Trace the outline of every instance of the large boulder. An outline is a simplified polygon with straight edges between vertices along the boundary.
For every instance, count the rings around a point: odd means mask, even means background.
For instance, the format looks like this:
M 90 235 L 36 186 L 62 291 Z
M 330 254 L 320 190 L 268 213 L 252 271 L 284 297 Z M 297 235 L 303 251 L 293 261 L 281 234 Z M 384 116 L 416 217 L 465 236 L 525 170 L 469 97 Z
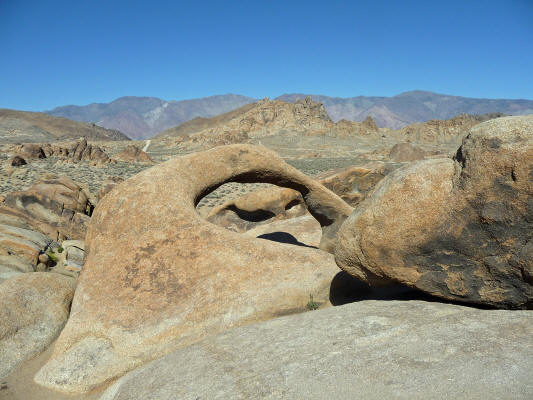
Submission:
M 419 160 L 423 160 L 426 155 L 426 151 L 410 143 L 405 142 L 396 144 L 392 147 L 389 153 L 389 157 L 392 161 L 399 162 L 407 162 Z
M 498 118 L 478 125 L 466 136 L 454 159 L 427 160 L 399 169 L 381 181 L 371 197 L 362 202 L 338 232 L 338 241 L 335 253 L 337 264 L 348 273 L 369 283 L 398 282 L 446 299 L 505 308 L 531 308 L 533 304 L 533 116 Z
M 148 155 L 148 154 L 138 147 L 134 145 L 130 144 L 125 147 L 123 151 L 115 155 L 113 158 L 120 161 L 133 162 L 148 163 L 150 164 L 154 162 Z
M 50 273 L 34 272 L 17 276 L 0 283 L 0 321 L 0 361 L 0 380 L 5 377 L 22 362 L 34 356 L 42 351 L 56 338 L 63 327 L 68 317 L 70 304 L 74 293 L 75 285 L 74 279 L 57 274 Z
M 527 311 L 481 310 L 454 305 L 414 301 L 365 301 L 273 320 L 232 330 L 179 350 L 127 374 L 106 390 L 99 400 L 249 399 L 453 399 L 495 400 L 504 398 L 533 399 L 533 383 L 530 376 L 533 366 L 533 314 Z
M 202 197 L 222 184 L 231 181 L 245 183 L 262 182 L 276 184 L 295 189 L 301 193 L 309 210 L 322 226 L 321 248 L 332 251 L 337 229 L 353 209 L 333 193 L 284 162 L 279 156 L 265 148 L 246 145 L 232 145 L 175 158 L 137 174 L 106 195 L 97 206 L 91 220 L 85 244 L 86 256 L 83 272 L 80 276 L 68 323 L 56 343 L 53 356 L 37 375 L 36 380 L 39 384 L 67 392 L 87 391 L 157 357 L 228 328 L 305 310 L 311 294 L 318 304 L 328 303 L 331 280 L 338 271 L 331 255 L 316 249 L 277 243 L 239 234 L 209 223 L 198 215 L 194 207 Z
M 355 206 L 367 196 L 371 192 L 378 182 L 398 166 L 388 163 L 378 162 L 374 162 L 359 166 L 353 166 L 327 171 L 319 175 L 317 178 L 319 182 L 338 195 L 350 205 Z
M 15 217 L 25 221 L 28 225 L 55 240 L 61 240 L 66 238 L 75 239 L 84 239 L 93 206 L 83 188 L 67 177 L 62 177 L 57 179 L 45 179 L 37 182 L 27 190 L 9 193 L 0 207 L 0 215 Z

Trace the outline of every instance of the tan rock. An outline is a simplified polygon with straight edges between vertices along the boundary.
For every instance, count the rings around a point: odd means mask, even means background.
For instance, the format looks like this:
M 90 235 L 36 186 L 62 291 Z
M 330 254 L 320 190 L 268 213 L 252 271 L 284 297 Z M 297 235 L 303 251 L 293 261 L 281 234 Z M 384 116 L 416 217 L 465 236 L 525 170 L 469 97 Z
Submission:
M 135 145 L 127 145 L 123 151 L 115 155 L 113 158 L 117 160 L 131 162 L 149 163 L 153 163 L 153 161 L 148 155 L 148 154 Z
M 331 249 L 336 229 L 353 209 L 333 193 L 287 164 L 274 153 L 264 148 L 244 145 L 232 145 L 176 158 L 142 172 L 105 196 L 95 210 L 85 243 L 87 254 L 83 272 L 80 276 L 70 319 L 57 342 L 53 357 L 36 376 L 36 381 L 42 385 L 70 392 L 86 391 L 135 367 L 175 349 L 222 330 L 284 314 L 305 310 L 311 293 L 318 303 L 328 303 L 330 279 L 338 272 L 330 255 L 319 250 L 276 243 L 234 233 L 205 221 L 196 213 L 195 204 L 206 194 L 227 181 L 275 183 L 297 189 L 302 193 L 310 212 L 321 222 L 323 231 L 321 248 Z
M 102 184 L 98 192 L 97 196 L 97 200 L 98 202 L 109 192 L 113 189 L 120 183 L 124 181 L 125 180 L 121 177 L 117 176 L 112 176 L 102 182 Z
M 212 209 L 207 216 L 207 220 L 218 225 L 223 226 L 237 232 L 243 232 L 263 222 L 271 222 L 275 220 L 290 218 L 307 213 L 304 201 L 301 194 L 297 191 L 289 188 L 274 187 L 259 190 L 246 194 Z
M 21 145 L 18 149 L 17 147 L 16 151 L 17 155 L 24 159 L 38 159 L 47 158 L 42 148 L 39 144 L 29 143 Z
M 411 161 L 422 160 L 425 158 L 426 152 L 422 149 L 409 143 L 398 143 L 391 148 L 389 155 L 390 161 L 401 162 L 407 162 Z
M 0 223 L 0 282 L 20 273 L 33 272 L 39 262 L 39 258 L 48 248 L 51 244 L 52 240 L 40 233 L 27 229 Z M 7 218 L 1 220 L 8 222 Z
M 39 181 L 27 190 L 9 193 L 0 207 L 0 215 L 4 215 L 22 220 L 28 225 L 55 240 L 59 240 L 64 238 L 83 239 L 85 235 L 87 225 L 91 215 L 93 206 L 84 190 L 70 178 L 62 177 L 57 179 Z
M 269 223 L 260 225 L 245 232 L 246 235 L 278 242 L 303 246 L 316 247 L 320 246 L 321 234 L 321 228 L 319 223 L 311 215 L 304 215 L 293 218 L 282 220 L 276 220 Z
M 533 306 L 533 248 L 531 234 L 533 227 L 533 116 L 498 118 L 478 125 L 464 138 L 454 161 L 450 159 L 427 160 L 399 169 L 381 181 L 371 197 L 362 202 L 338 232 L 338 242 L 335 252 L 337 264 L 348 273 L 370 283 L 393 281 L 402 283 L 442 298 L 505 308 L 529 308 Z
M 85 243 L 87 254 L 83 272 L 80 276 L 70 318 L 55 346 L 54 355 L 35 377 L 40 385 L 70 392 L 86 391 L 172 350 L 231 327 L 304 310 L 311 293 L 319 304 L 328 303 L 330 280 L 338 271 L 330 254 L 314 249 L 277 243 L 238 234 L 207 222 L 196 213 L 195 206 L 203 196 L 227 181 L 275 183 L 300 190 L 310 211 L 322 225 L 321 247 L 331 250 L 336 230 L 353 209 L 333 193 L 287 164 L 274 153 L 265 148 L 245 145 L 232 145 L 176 158 L 139 173 L 105 196 L 95 210 Z
M 0 380 L 5 377 L 22 362 L 34 356 L 44 350 L 57 336 L 63 327 L 69 314 L 69 308 L 74 292 L 75 283 L 73 279 L 55 274 L 36 272 L 32 273 L 22 274 L 0 283 L 0 318 L 1 322 L 0 328 Z
M 389 173 L 394 167 L 381 162 L 375 162 L 360 166 L 355 166 L 327 171 L 317 177 L 318 181 L 338 195 L 350 205 L 355 206 L 367 196 L 379 181 Z
M 82 161 L 87 161 L 92 165 L 101 165 L 111 161 L 108 155 L 98 146 L 92 144 L 88 144 L 86 138 L 81 138 L 67 145 L 44 143 L 46 144 L 26 144 L 22 145 L 16 150 L 19 157 L 31 159 L 44 158 L 54 156 L 75 163 Z

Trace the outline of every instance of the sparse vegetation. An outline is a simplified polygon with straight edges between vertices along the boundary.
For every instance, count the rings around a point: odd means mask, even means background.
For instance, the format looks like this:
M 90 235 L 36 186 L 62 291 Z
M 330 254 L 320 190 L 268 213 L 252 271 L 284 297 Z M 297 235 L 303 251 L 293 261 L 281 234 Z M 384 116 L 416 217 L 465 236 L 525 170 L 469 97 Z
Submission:
M 58 262 L 58 258 L 53 251 L 49 250 L 47 253 L 47 254 L 49 258 L 53 263 L 57 263 Z
M 314 295 L 310 294 L 310 299 L 308 303 L 306 304 L 306 308 L 311 311 L 313 310 L 317 310 L 319 307 L 319 305 L 314 301 L 313 296 Z

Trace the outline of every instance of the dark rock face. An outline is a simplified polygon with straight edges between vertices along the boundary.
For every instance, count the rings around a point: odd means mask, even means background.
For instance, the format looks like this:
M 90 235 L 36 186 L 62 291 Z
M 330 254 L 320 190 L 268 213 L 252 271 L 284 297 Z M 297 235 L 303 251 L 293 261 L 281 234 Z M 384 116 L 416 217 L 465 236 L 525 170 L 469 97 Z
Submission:
M 427 160 L 398 170 L 383 180 L 377 187 L 373 196 L 362 203 L 340 229 L 335 253 L 338 265 L 347 272 L 370 283 L 399 282 L 442 298 L 505 308 L 533 308 L 533 302 L 533 181 L 533 116 L 500 118 L 475 126 L 464 139 L 455 159 Z
M 27 163 L 25 159 L 19 156 L 14 156 L 11 161 L 10 164 L 15 167 L 26 165 Z

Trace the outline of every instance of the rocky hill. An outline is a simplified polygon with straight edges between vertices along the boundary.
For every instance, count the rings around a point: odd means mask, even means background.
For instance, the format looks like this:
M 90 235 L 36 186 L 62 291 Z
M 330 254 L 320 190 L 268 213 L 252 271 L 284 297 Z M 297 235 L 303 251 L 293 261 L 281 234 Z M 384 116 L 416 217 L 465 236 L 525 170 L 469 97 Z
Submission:
M 101 140 L 105 141 L 122 140 L 128 140 L 130 139 L 118 130 L 108 129 L 104 128 L 93 123 L 86 123 L 73 121 L 65 118 L 54 117 L 44 113 L 34 112 L 28 112 L 5 109 L 0 109 L 0 143 L 28 143 L 45 142 L 74 139 L 85 137 L 90 140 Z
M 228 94 L 181 101 L 166 101 L 158 98 L 129 96 L 119 98 L 109 103 L 94 103 L 84 106 L 70 105 L 56 108 L 46 112 L 51 115 L 65 117 L 77 121 L 92 122 L 111 129 L 118 129 L 134 139 L 142 139 L 151 137 L 162 131 L 197 117 L 210 117 L 224 113 L 255 101 L 255 99 L 239 95 Z
M 459 139 L 467 130 L 480 123 L 488 120 L 505 116 L 504 114 L 498 113 L 491 113 L 482 115 L 475 115 L 461 114 L 448 120 L 430 120 L 426 122 L 412 124 L 398 130 L 400 134 L 410 141 L 426 142 L 443 141 L 451 141 Z
M 277 98 L 282 100 L 292 102 L 309 96 L 315 101 L 322 102 L 332 120 L 337 121 L 343 118 L 354 121 L 360 121 L 369 116 L 373 118 L 379 127 L 385 127 L 397 129 L 416 122 L 422 122 L 434 119 L 449 119 L 463 113 L 472 114 L 484 114 L 497 112 L 509 115 L 521 115 L 533 113 L 533 100 L 485 99 L 480 99 L 446 95 L 424 91 L 410 91 L 391 97 L 373 97 L 361 96 L 349 98 L 330 97 L 321 95 L 295 94 L 285 94 Z
M 193 134 L 202 136 L 206 138 L 215 137 L 257 138 L 278 135 L 292 135 L 296 134 L 311 135 L 322 135 L 345 136 L 377 132 L 378 128 L 371 117 L 361 123 L 343 120 L 336 123 L 331 120 L 322 103 L 313 101 L 308 97 L 290 104 L 281 100 L 271 100 L 266 98 L 256 103 L 244 106 L 238 109 L 222 115 L 208 119 L 204 118 L 193 120 L 171 129 L 167 130 L 156 136 L 156 140 Z

